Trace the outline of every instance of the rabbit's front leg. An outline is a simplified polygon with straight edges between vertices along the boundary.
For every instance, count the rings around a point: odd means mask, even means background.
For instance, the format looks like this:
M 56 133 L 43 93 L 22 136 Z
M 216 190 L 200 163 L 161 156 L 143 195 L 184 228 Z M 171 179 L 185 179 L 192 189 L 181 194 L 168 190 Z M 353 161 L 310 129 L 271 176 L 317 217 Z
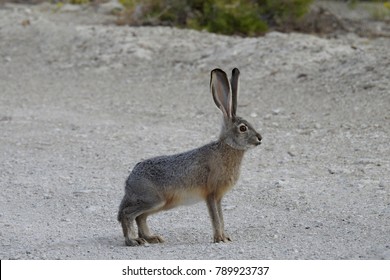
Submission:
M 223 242 L 231 241 L 229 237 L 225 234 L 224 229 L 224 224 L 221 205 L 221 200 L 217 200 L 215 196 L 215 194 L 211 194 L 207 196 L 206 201 L 212 224 L 214 233 L 214 242 L 217 243 L 222 241 Z
M 223 216 L 221 203 L 222 199 L 218 199 L 220 200 L 217 200 L 217 207 L 218 213 L 221 223 L 221 227 L 223 239 L 221 241 L 225 242 L 227 241 L 231 241 L 231 238 L 225 233 L 224 228 L 224 220 Z

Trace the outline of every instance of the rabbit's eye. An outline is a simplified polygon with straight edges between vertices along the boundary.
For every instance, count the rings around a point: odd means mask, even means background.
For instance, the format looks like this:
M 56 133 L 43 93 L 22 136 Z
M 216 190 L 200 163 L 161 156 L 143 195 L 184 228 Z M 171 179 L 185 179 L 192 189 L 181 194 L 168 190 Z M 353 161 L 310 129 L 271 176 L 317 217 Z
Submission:
M 239 127 L 240 132 L 246 132 L 247 130 L 247 126 L 245 124 L 241 124 Z

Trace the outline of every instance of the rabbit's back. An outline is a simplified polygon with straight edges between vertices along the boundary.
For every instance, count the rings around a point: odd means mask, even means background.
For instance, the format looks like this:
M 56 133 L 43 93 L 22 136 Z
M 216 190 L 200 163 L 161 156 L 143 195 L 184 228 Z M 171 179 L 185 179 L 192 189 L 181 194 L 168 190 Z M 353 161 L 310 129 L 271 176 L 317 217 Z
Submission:
M 216 146 L 215 142 L 193 150 L 191 150 L 183 153 L 165 156 L 161 156 L 148 159 L 138 163 L 132 171 L 127 181 L 127 185 L 136 180 L 142 179 L 147 180 L 158 188 L 169 190 L 175 188 L 189 188 L 201 185 L 205 185 L 210 171 L 209 162 L 210 157 L 215 153 Z

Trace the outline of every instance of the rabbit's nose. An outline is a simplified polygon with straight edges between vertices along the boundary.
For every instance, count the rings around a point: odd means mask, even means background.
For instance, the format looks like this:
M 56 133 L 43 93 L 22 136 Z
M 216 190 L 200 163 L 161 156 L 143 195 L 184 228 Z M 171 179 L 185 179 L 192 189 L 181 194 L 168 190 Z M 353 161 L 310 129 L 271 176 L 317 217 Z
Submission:
M 256 145 L 260 145 L 262 140 L 262 136 L 258 133 L 256 135 L 257 141 Z

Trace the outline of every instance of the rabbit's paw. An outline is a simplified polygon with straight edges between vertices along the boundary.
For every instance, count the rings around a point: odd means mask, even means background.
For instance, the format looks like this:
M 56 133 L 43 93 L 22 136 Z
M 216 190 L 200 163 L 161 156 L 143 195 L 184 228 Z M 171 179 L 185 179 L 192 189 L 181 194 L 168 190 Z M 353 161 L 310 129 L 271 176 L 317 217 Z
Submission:
M 146 243 L 146 240 L 143 238 L 136 238 L 134 239 L 126 238 L 125 243 L 128 246 L 137 246 L 142 245 Z
M 156 235 L 152 236 L 149 236 L 145 237 L 145 240 L 149 243 L 163 243 L 164 241 L 160 236 Z
M 220 234 L 222 235 L 215 235 L 214 238 L 214 243 L 224 242 L 225 243 L 229 241 L 231 241 L 230 237 L 225 234 Z

